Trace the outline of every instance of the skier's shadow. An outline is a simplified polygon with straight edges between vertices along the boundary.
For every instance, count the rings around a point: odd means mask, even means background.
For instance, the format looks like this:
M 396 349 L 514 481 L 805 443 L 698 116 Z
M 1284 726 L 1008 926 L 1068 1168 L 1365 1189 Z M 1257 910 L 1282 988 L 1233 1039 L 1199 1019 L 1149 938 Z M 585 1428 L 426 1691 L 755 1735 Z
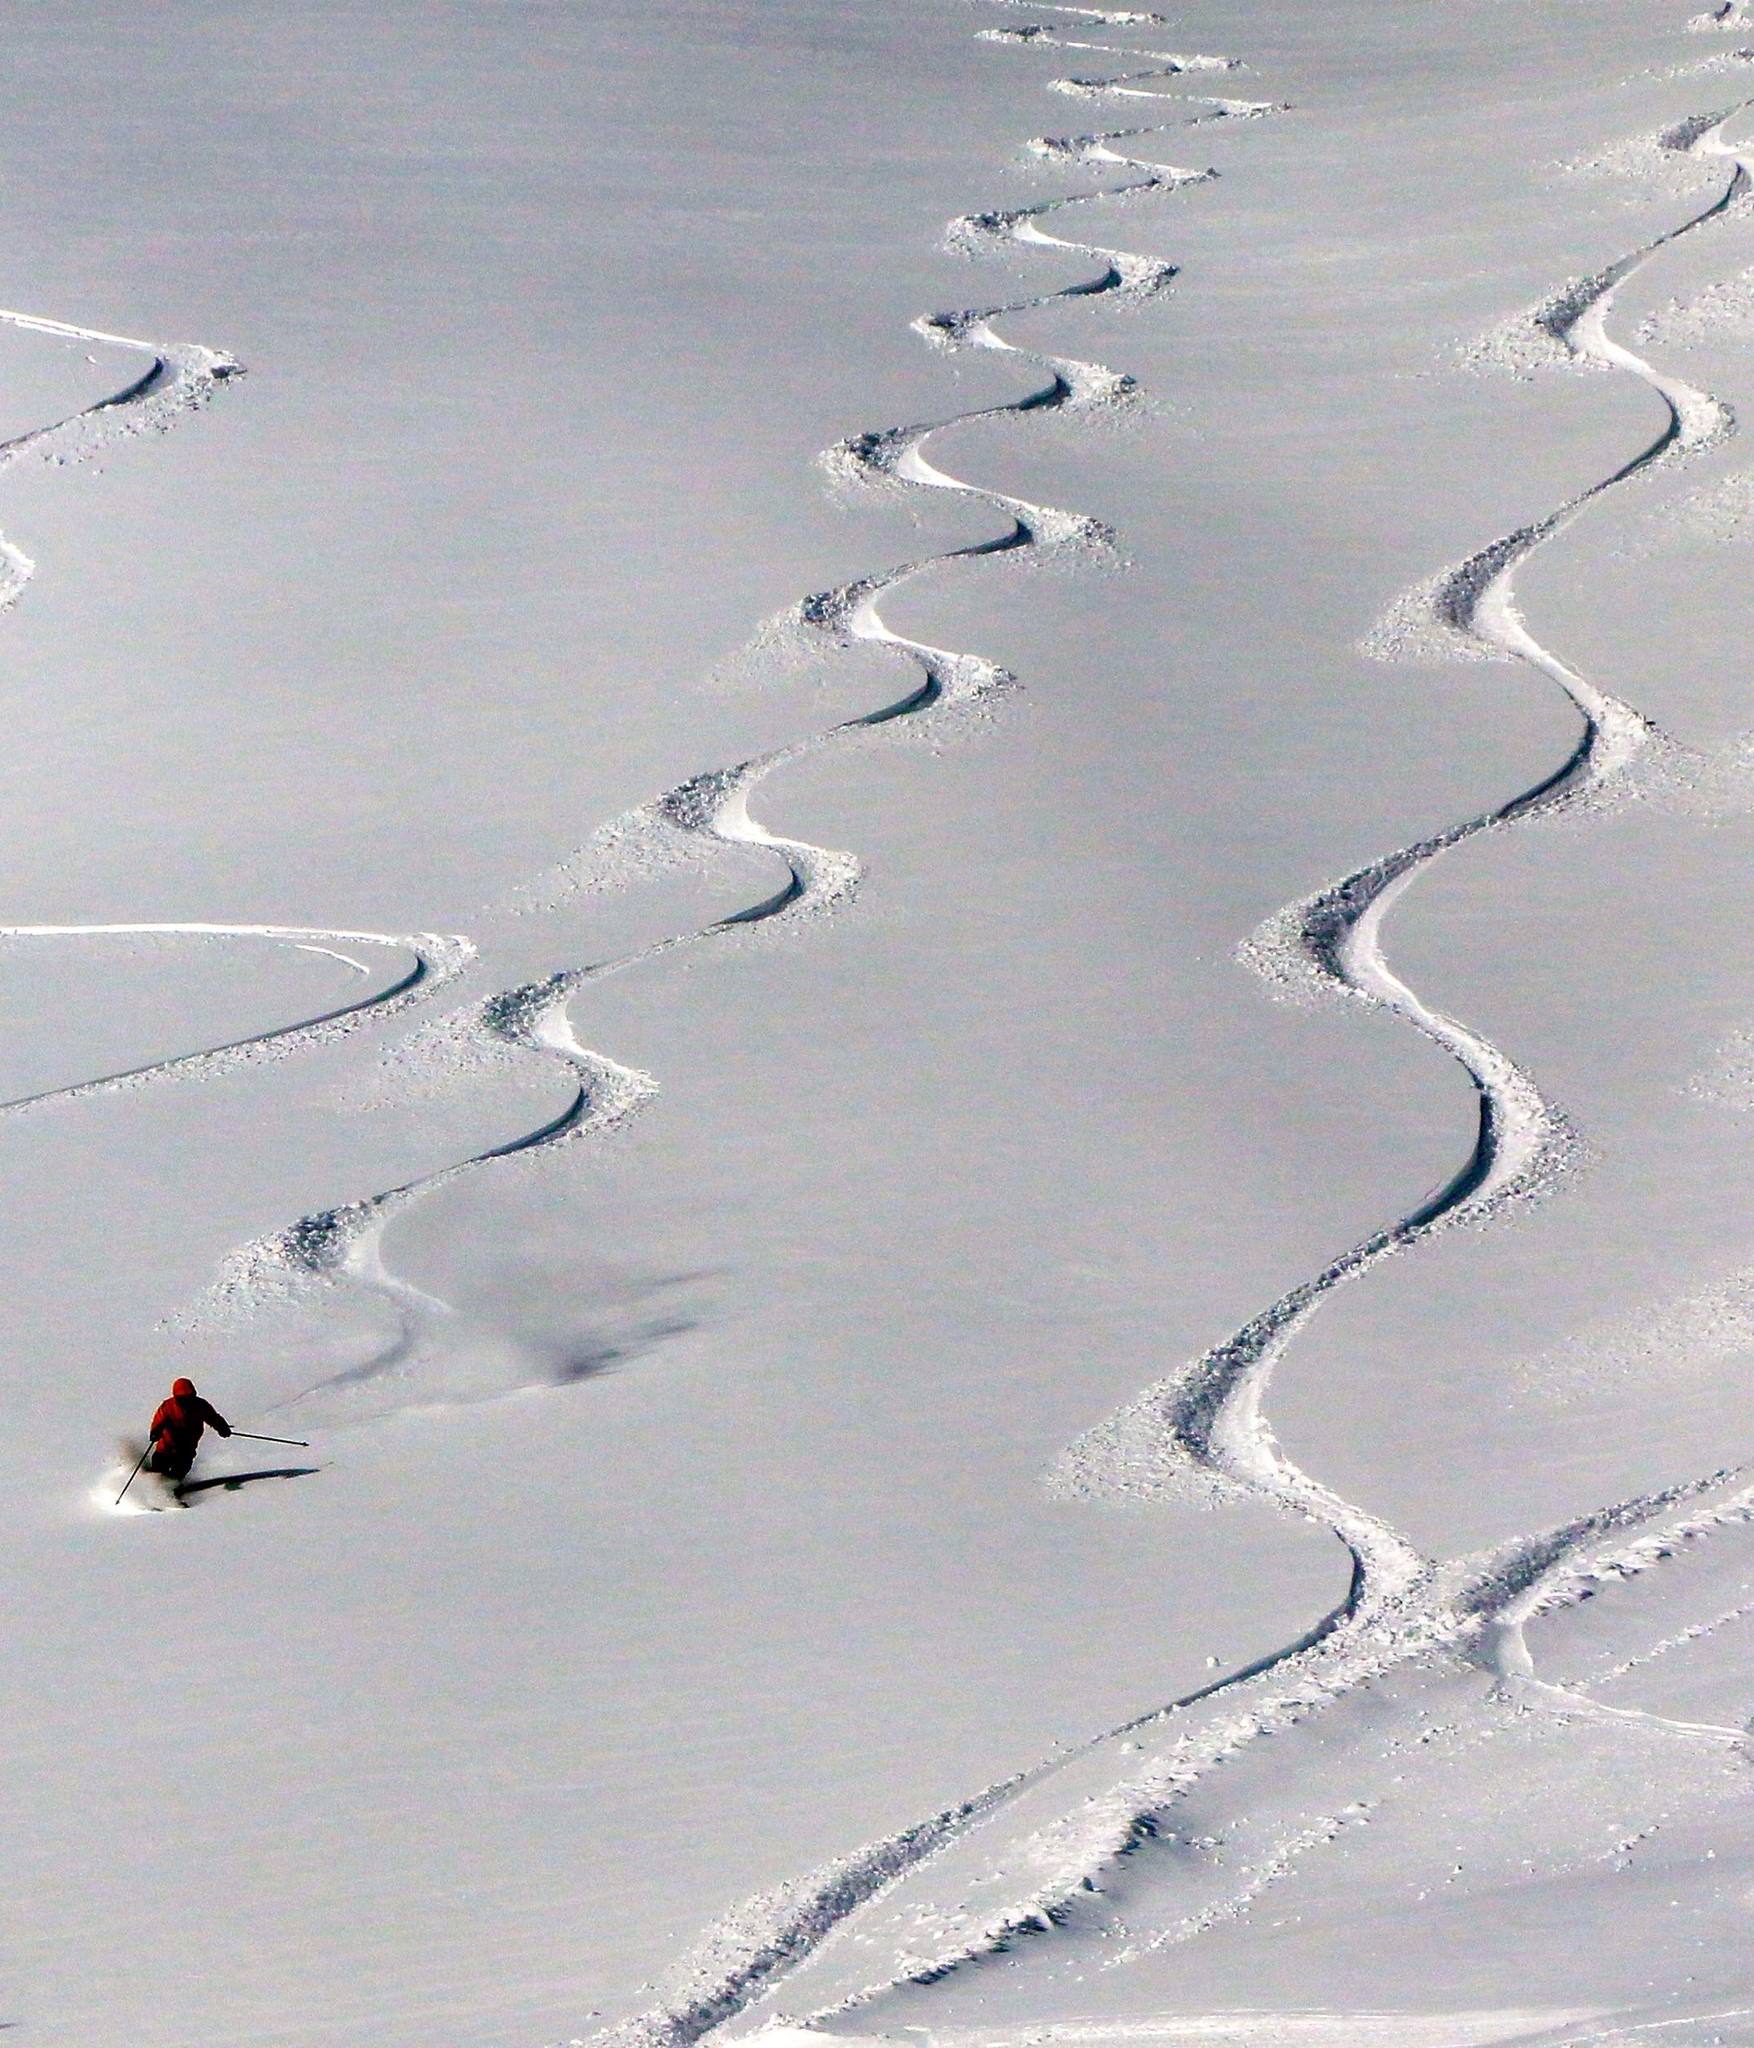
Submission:
M 179 1497 L 185 1499 L 192 1495 L 216 1489 L 234 1492 L 253 1482 L 271 1479 L 287 1479 L 314 1474 L 322 1469 L 318 1467 L 286 1467 L 224 1474 L 184 1482 L 178 1489 Z

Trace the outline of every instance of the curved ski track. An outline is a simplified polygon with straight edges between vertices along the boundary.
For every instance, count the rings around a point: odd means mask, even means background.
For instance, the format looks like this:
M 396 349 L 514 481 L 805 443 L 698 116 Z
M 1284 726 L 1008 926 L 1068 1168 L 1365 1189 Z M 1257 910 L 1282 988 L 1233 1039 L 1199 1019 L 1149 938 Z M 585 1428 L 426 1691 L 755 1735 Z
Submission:
M 243 1307 L 309 1280 L 349 1279 L 380 1295 L 398 1314 L 398 1331 L 381 1358 L 344 1376 L 350 1386 L 404 1366 L 425 1322 L 448 1306 L 397 1279 L 382 1257 L 383 1230 L 407 1206 L 482 1166 L 514 1156 L 527 1157 L 618 1125 L 658 1091 L 654 1078 L 585 1047 L 572 1029 L 568 1004 L 587 984 L 676 951 L 749 929 L 824 915 L 851 899 L 861 875 L 856 855 L 775 834 L 750 813 L 751 795 L 775 771 L 829 747 L 855 743 L 902 721 L 973 712 L 1016 685 L 1013 676 L 983 656 L 938 647 L 893 632 L 879 610 L 887 595 L 933 572 L 992 557 L 1102 556 L 1113 536 L 1097 520 L 966 481 L 935 465 L 925 450 L 934 433 L 982 421 L 1113 409 L 1136 395 L 1133 379 L 1092 361 L 1047 353 L 1006 340 L 992 323 L 1010 315 L 1091 299 L 1141 304 L 1168 289 L 1175 267 L 1125 251 L 1049 233 L 1039 223 L 1064 209 L 1180 188 L 1214 176 L 1105 150 L 1116 136 L 1037 145 L 1037 154 L 1091 152 L 1084 160 L 1127 166 L 1141 176 L 1012 210 L 969 216 L 949 224 L 948 246 L 976 255 L 1014 242 L 1096 260 L 1097 274 L 1042 295 L 917 319 L 914 329 L 935 349 L 997 351 L 1046 377 L 1021 397 L 927 423 L 858 433 L 824 452 L 820 463 L 833 483 L 877 491 L 941 491 L 999 515 L 998 534 L 804 597 L 764 628 L 758 646 L 806 653 L 866 646 L 881 649 L 911 673 L 905 691 L 870 711 L 735 765 L 699 775 L 603 828 L 592 845 L 636 846 L 654 863 L 709 845 L 776 856 L 784 872 L 778 888 L 747 908 L 611 961 L 562 970 L 540 981 L 503 990 L 428 1029 L 423 1046 L 445 1065 L 512 1053 L 537 1053 L 564 1069 L 572 1096 L 560 1112 L 520 1138 L 362 1200 L 312 1214 L 235 1252 L 213 1294 L 217 1307 Z M 288 1407 L 340 1384 L 330 1379 L 280 1405 Z
M 1729 1470 L 1615 1505 L 1547 1532 L 1446 1564 L 1426 1558 L 1385 1522 L 1305 1474 L 1278 1447 L 1262 1407 L 1273 1367 L 1289 1340 L 1332 1290 L 1432 1233 L 1537 1195 L 1568 1163 L 1572 1135 L 1529 1077 L 1481 1035 L 1424 1003 L 1388 966 L 1380 938 L 1386 911 L 1429 863 L 1481 833 L 1635 793 L 1641 765 L 1675 751 L 1646 717 L 1597 688 L 1535 639 L 1514 604 L 1515 568 L 1605 494 L 1662 464 L 1686 459 L 1735 430 L 1728 408 L 1616 343 L 1604 328 L 1616 289 L 1662 249 L 1748 203 L 1751 171 L 1721 131 L 1740 106 L 1678 125 L 1663 140 L 1676 151 L 1724 157 L 1731 166 L 1723 194 L 1694 217 L 1538 307 L 1528 318 L 1556 355 L 1636 376 L 1662 400 L 1665 424 L 1643 449 L 1544 519 L 1498 540 L 1411 594 L 1384 623 L 1381 650 L 1392 654 L 1413 626 L 1447 652 L 1521 661 L 1562 690 L 1580 716 L 1578 743 L 1550 775 L 1497 807 L 1380 859 L 1279 913 L 1243 949 L 1251 965 L 1295 994 L 1333 993 L 1391 1010 L 1458 1060 L 1476 1088 L 1479 1120 L 1471 1153 L 1444 1187 L 1283 1296 L 1230 1338 L 1079 1440 L 1059 1459 L 1052 1482 L 1066 1493 L 1246 1492 L 1329 1526 L 1352 1555 L 1351 1587 L 1339 1606 L 1284 1649 L 739 1909 L 683 1960 L 662 2003 L 595 2036 L 603 2048 L 684 2048 L 760 2001 L 769 2023 L 819 2024 L 905 1983 L 923 1983 L 1059 1922 L 1195 1785 L 1261 1736 L 1282 1731 L 1394 1667 L 1458 1658 L 1482 1666 L 1517 1700 L 1560 1714 L 1631 1722 L 1681 1742 L 1743 1753 L 1747 1732 L 1618 1709 L 1536 1679 L 1523 1632 L 1527 1620 L 1660 1564 L 1719 1528 L 1754 1521 L 1754 1489 Z M 1055 203 L 956 223 L 958 240 L 1052 241 L 1035 226 Z M 1240 1879 L 1243 1904 L 1340 1829 L 1335 1821 L 1298 1836 Z M 1138 165 L 1111 147 L 1149 130 L 1035 143 L 1053 161 Z M 985 326 L 1002 308 L 921 322 L 944 345 L 1006 346 Z M 906 454 L 877 436 L 864 458 L 899 476 Z M 1058 83 L 1090 95 L 1132 88 L 1130 79 Z M 1214 1921 L 1206 1912 L 1162 1938 L 1187 1939 Z M 1048 32 L 997 32 L 989 40 L 1047 42 Z M 1202 175 L 1145 165 L 1168 184 Z M 1129 273 L 1111 251 L 1113 290 Z M 848 1951 L 853 1923 L 867 1962 Z M 1269 108 L 1233 101 L 1224 114 Z
M 393 949 L 411 955 L 413 964 L 371 995 L 263 1033 L 1 1103 L 0 1113 L 36 1108 L 176 1075 L 196 1075 L 301 1047 L 351 1030 L 368 1017 L 391 1016 L 457 976 L 473 954 L 462 938 L 432 934 L 390 934 L 255 924 L 157 923 L 0 926 L 0 941 L 142 936 L 264 940 L 319 952 L 346 945 Z M 243 375 L 242 365 L 227 353 L 195 344 L 157 343 L 9 310 L 0 310 L 0 322 L 25 332 L 123 349 L 150 358 L 147 368 L 115 391 L 70 415 L 0 443 L 0 469 L 29 458 L 62 464 L 88 459 L 106 447 L 148 431 L 168 431 L 180 417 L 202 406 L 221 382 Z M 14 541 L 0 534 L 0 611 L 17 603 L 36 569 L 33 561 Z M 347 963 L 369 975 L 361 962 Z
M 19 330 L 120 348 L 151 358 L 149 367 L 112 393 L 73 414 L 0 443 L 0 467 L 8 467 L 28 457 L 60 463 L 86 459 L 103 447 L 147 430 L 167 430 L 179 416 L 204 404 L 218 383 L 242 373 L 242 366 L 228 354 L 193 344 L 159 344 L 8 310 L 0 310 L 0 322 Z M 35 571 L 34 561 L 12 541 L 0 535 L 0 610 L 15 604 Z
M 427 1000 L 435 989 L 457 978 L 474 958 L 474 947 L 463 937 L 430 933 L 398 934 L 271 925 L 183 922 L 79 925 L 0 926 L 0 942 L 52 938 L 129 937 L 185 937 L 199 940 L 257 938 L 310 952 L 329 953 L 369 977 L 368 967 L 335 949 L 345 945 L 386 949 L 411 956 L 411 963 L 385 985 L 353 1001 L 269 1030 L 75 1083 L 0 1102 L 0 1114 L 14 1114 L 175 1077 L 195 1077 L 268 1058 L 345 1035 L 364 1022 L 388 1018 Z
M 1055 1480 L 1069 1492 L 1147 1492 L 1190 1484 L 1263 1497 L 1331 1528 L 1353 1557 L 1351 1585 L 1341 1605 L 1280 1651 L 748 1903 L 706 1936 L 664 2002 L 598 2038 L 678 2048 L 730 2021 L 784 1980 L 818 1996 L 798 2016 L 818 2020 L 906 1981 L 925 1981 L 1055 1922 L 1191 1788 L 1260 1736 L 1285 1729 L 1395 1665 L 1464 1656 L 1535 1706 L 1645 1725 L 1686 1743 L 1736 1747 L 1745 1732 L 1633 1713 L 1536 1680 L 1522 1630 L 1529 1619 L 1655 1565 L 1720 1527 L 1754 1521 L 1754 1490 L 1729 1471 L 1617 1505 L 1478 1557 L 1434 1563 L 1381 1520 L 1301 1471 L 1276 1444 L 1262 1407 L 1273 1366 L 1294 1333 L 1328 1294 L 1392 1252 L 1538 1191 L 1564 1162 L 1569 1134 L 1530 1079 L 1478 1033 L 1426 1005 L 1390 968 L 1380 945 L 1385 912 L 1426 865 L 1479 833 L 1634 790 L 1639 769 L 1668 744 L 1643 715 L 1596 688 L 1533 638 L 1514 605 L 1514 569 L 1608 491 L 1731 432 L 1727 409 L 1612 341 L 1604 325 L 1616 288 L 1662 248 L 1747 201 L 1750 169 L 1721 133 L 1736 108 L 1677 126 L 1668 146 L 1734 164 L 1722 197 L 1688 221 L 1534 310 L 1532 324 L 1557 353 L 1638 377 L 1663 401 L 1667 422 L 1646 448 L 1543 520 L 1503 537 L 1411 595 L 1387 621 L 1383 645 L 1425 632 L 1424 645 L 1522 661 L 1564 691 L 1581 718 L 1578 744 L 1550 776 L 1498 807 L 1374 862 L 1270 919 L 1246 949 L 1253 964 L 1294 991 L 1338 993 L 1391 1010 L 1458 1059 L 1478 1091 L 1478 1126 L 1472 1153 L 1444 1188 L 1346 1253 L 1064 1453 Z M 878 609 L 889 591 L 950 563 L 1029 551 L 1102 549 L 1110 537 L 1092 520 L 964 482 L 932 464 L 924 446 L 938 428 L 989 418 L 1114 405 L 1133 392 L 1126 375 L 1005 341 L 992 322 L 1064 300 L 1154 297 L 1173 277 L 1171 265 L 1048 233 L 1040 223 L 1063 208 L 1198 182 L 1212 175 L 1145 160 L 1113 146 L 1158 131 L 1137 129 L 1033 143 L 1044 159 L 1141 171 L 1139 180 L 953 223 L 951 241 L 971 251 L 1005 241 L 1088 254 L 1103 265 L 1097 277 L 1038 297 L 918 321 L 933 346 L 1003 351 L 1047 374 L 1022 398 L 930 424 L 854 436 L 824 458 L 834 476 L 884 488 L 945 490 L 1000 515 L 1000 534 L 801 600 L 780 626 L 806 646 L 881 646 L 914 672 L 906 692 L 865 715 L 678 787 L 617 824 L 656 846 L 702 842 L 774 855 L 785 872 L 779 888 L 745 910 L 632 955 L 503 991 L 444 1022 L 452 1045 L 540 1053 L 567 1073 L 571 1097 L 553 1117 L 511 1141 L 353 1204 L 312 1214 L 237 1254 L 221 1294 L 346 1275 L 396 1304 L 404 1326 L 394 1351 L 352 1377 L 383 1370 L 445 1306 L 395 1277 L 382 1260 L 381 1235 L 392 1215 L 465 1172 L 607 1128 L 654 1092 L 652 1079 L 584 1047 L 570 1025 L 568 1002 L 587 982 L 688 944 L 833 909 L 857 888 L 856 857 L 772 833 L 749 813 L 751 792 L 781 766 L 901 720 L 980 703 L 1013 682 L 996 664 L 894 634 Z M 12 927 L 12 939 L 154 933 L 407 948 L 415 967 L 375 995 L 272 1032 L 31 1098 L 42 1103 L 285 1049 L 425 995 L 468 963 L 466 940 L 283 927 L 191 925 Z M 0 311 L 9 325 L 138 350 L 153 360 L 142 376 L 83 412 L 0 446 L 0 459 L 75 459 L 119 436 L 170 424 L 239 367 L 217 351 L 152 344 Z M 1157 68 L 1107 79 L 1054 81 L 1062 93 L 1165 100 L 1147 84 L 1231 64 L 1139 50 Z M 893 1961 L 867 1980 L 831 1938 L 889 1914 Z M 1249 1897 L 1333 1833 L 1315 1829 L 1243 1880 Z M 0 607 L 15 601 L 32 571 L 28 556 L 0 538 Z M 1278 104 L 1206 97 L 1188 122 L 1259 116 Z M 1154 14 L 1052 7 L 1103 26 L 1161 25 Z M 1069 44 L 1051 31 L 988 32 L 997 42 Z M 983 1825 L 1003 1813 L 1010 1824 L 994 1852 Z

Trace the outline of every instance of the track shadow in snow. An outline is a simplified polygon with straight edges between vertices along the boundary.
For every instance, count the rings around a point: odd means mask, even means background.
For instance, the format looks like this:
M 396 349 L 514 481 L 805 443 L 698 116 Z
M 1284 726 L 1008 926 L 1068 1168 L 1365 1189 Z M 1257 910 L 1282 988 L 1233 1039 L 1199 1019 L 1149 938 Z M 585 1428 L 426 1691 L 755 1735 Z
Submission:
M 592 1338 L 583 1336 L 552 1359 L 552 1374 L 548 1383 L 556 1386 L 571 1385 L 611 1370 L 674 1338 L 690 1334 L 704 1325 L 701 1317 L 683 1315 L 667 1319 L 657 1318 L 630 1328 L 617 1337 Z
M 247 1484 L 270 1479 L 288 1479 L 315 1474 L 323 1468 L 312 1467 L 285 1467 L 215 1475 L 183 1483 L 179 1495 L 186 1501 L 191 1496 L 205 1492 L 222 1489 L 228 1492 L 236 1492 Z
M 318 1376 L 311 1373 L 311 1355 L 288 1357 L 284 1369 L 294 1388 L 271 1399 L 263 1409 L 300 1434 L 380 1420 L 394 1413 L 426 1408 L 472 1405 L 534 1390 L 569 1388 L 622 1368 L 709 1325 L 714 1315 L 697 1287 L 710 1276 L 695 1272 L 654 1275 L 618 1274 L 594 1262 L 547 1269 L 532 1260 L 509 1286 L 502 1275 L 491 1288 L 471 1287 L 465 1274 L 455 1302 L 407 1287 L 395 1303 L 396 1323 L 366 1354 Z

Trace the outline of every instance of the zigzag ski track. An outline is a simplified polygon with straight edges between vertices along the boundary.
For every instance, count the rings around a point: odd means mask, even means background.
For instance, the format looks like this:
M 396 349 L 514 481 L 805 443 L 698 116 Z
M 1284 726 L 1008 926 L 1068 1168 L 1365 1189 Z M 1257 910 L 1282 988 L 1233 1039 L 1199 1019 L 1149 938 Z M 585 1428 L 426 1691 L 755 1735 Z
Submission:
M 1687 1748 L 1743 1757 L 1746 1731 L 1615 1707 L 1536 1679 L 1525 1624 L 1647 1571 L 1754 1515 L 1754 1490 L 1730 1469 L 1614 1505 L 1477 1557 L 1429 1560 L 1382 1520 L 1299 1469 L 1276 1443 L 1263 1406 L 1275 1363 L 1308 1317 L 1338 1287 L 1442 1228 L 1478 1221 L 1547 1192 L 1570 1166 L 1575 1139 L 1533 1080 L 1479 1033 L 1428 1005 L 1390 968 L 1381 942 L 1386 913 L 1425 868 L 1475 837 L 1556 813 L 1625 802 L 1672 765 L 1676 750 L 1641 712 L 1600 690 L 1535 638 L 1515 605 L 1515 570 L 1591 507 L 1660 466 L 1683 462 L 1735 431 L 1728 408 L 1615 342 L 1605 326 L 1618 288 L 1667 247 L 1747 207 L 1750 167 L 1723 135 L 1738 106 L 1675 125 L 1663 147 L 1725 162 L 1724 189 L 1705 209 L 1524 316 L 1544 348 L 1642 381 L 1664 405 L 1662 429 L 1569 502 L 1434 577 L 1395 606 L 1372 637 L 1372 653 L 1515 660 L 1564 693 L 1581 726 L 1572 752 L 1536 783 L 1486 812 L 1382 857 L 1275 915 L 1243 947 L 1245 960 L 1294 998 L 1332 994 L 1386 1009 L 1446 1050 L 1467 1072 L 1479 1102 L 1475 1143 L 1446 1186 L 1338 1257 L 1210 1351 L 1069 1447 L 1052 1474 L 1057 1490 L 1082 1496 L 1241 1495 L 1262 1499 L 1328 1527 L 1352 1555 L 1351 1587 L 1340 1606 L 1278 1652 L 1110 1731 L 927 1822 L 745 1905 L 680 1962 L 663 2002 L 594 2038 L 606 2048 L 679 2048 L 750 2013 L 771 2025 L 821 2027 L 903 1985 L 921 1985 L 1062 1923 L 1216 1770 L 1398 1670 L 1481 1670 L 1485 1683 L 1527 1711 L 1633 1729 Z M 1235 1874 L 1228 1895 L 1154 1939 L 1184 1941 L 1227 1918 L 1345 1830 L 1345 1816 L 1299 1831 Z M 1050 161 L 1150 169 L 1153 182 L 1192 183 L 1202 174 L 1144 165 L 1127 150 L 1137 129 L 1033 144 Z M 961 239 L 1037 240 L 1053 202 L 958 222 Z M 1014 307 L 928 320 L 924 331 L 949 345 L 999 346 L 986 324 Z M 1164 70 L 1059 84 L 1080 96 L 1124 95 L 1191 66 L 1157 52 Z M 871 439 L 860 459 L 896 476 L 914 445 L 906 435 Z M 1108 251 L 1112 266 L 1099 289 L 1162 288 Z M 989 40 L 1027 45 L 1070 41 L 1053 28 L 987 32 Z M 1272 111 L 1272 103 L 1222 102 L 1221 116 Z
M 747 907 L 618 959 L 560 970 L 540 981 L 504 989 L 426 1027 L 397 1057 L 418 1068 L 465 1070 L 484 1059 L 533 1054 L 560 1068 L 573 1094 L 568 1108 L 522 1136 L 392 1189 L 309 1216 L 234 1253 L 209 1305 L 228 1315 L 312 1281 L 353 1280 L 391 1304 L 399 1326 L 380 1363 L 398 1374 L 446 1306 L 395 1278 L 383 1255 L 382 1234 L 394 1216 L 463 1175 L 514 1157 L 523 1161 L 618 1127 L 660 1092 L 655 1078 L 583 1046 L 570 1023 L 569 1002 L 596 981 L 685 949 L 818 919 L 850 903 L 861 879 L 857 854 L 774 834 L 749 809 L 758 787 L 791 764 L 828 749 L 862 744 L 896 727 L 949 729 L 985 718 L 1016 680 L 983 654 L 940 647 L 894 632 L 880 609 L 888 596 L 924 578 L 994 559 L 1108 559 L 1114 538 L 1097 519 L 969 482 L 939 466 L 927 452 L 932 436 L 948 428 L 1055 414 L 1106 416 L 1136 398 L 1134 379 L 1101 363 L 1023 346 L 999 332 L 1006 317 L 1060 305 L 1145 304 L 1171 287 L 1175 266 L 1100 243 L 1047 231 L 1042 222 L 1068 211 L 1206 183 L 1214 175 L 1110 147 L 1159 130 L 1033 142 L 1036 156 L 1137 173 L 1122 181 L 950 223 L 947 246 L 976 257 L 1016 244 L 1094 261 L 1095 274 L 1049 293 L 918 318 L 914 330 L 934 350 L 999 353 L 1037 380 L 1017 398 L 919 424 L 857 433 L 824 452 L 820 465 L 834 486 L 883 493 L 934 492 L 997 515 L 997 534 L 805 596 L 761 629 L 744 661 L 794 664 L 861 647 L 877 650 L 908 677 L 902 690 L 869 711 L 745 761 L 701 774 L 604 827 L 560 872 L 562 891 L 607 868 L 650 872 L 715 847 L 769 856 L 782 868 L 776 889 Z M 1228 59 L 1177 60 L 1188 70 L 1228 68 Z M 347 1376 L 353 1387 L 370 1381 L 369 1366 Z M 534 884 L 522 901 L 544 900 Z

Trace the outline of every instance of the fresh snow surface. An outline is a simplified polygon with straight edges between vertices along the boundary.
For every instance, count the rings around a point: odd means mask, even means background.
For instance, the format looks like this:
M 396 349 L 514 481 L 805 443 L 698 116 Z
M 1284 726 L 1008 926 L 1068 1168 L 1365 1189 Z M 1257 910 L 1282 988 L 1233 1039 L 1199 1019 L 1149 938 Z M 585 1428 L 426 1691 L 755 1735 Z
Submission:
M 0 81 L 0 640 L 9 850 L 0 932 L 0 1286 L 10 1427 L 0 2022 L 43 2048 L 675 2048 L 896 2041 L 936 2048 L 1747 2048 L 1754 2043 L 1754 938 L 1754 718 L 1747 667 L 1754 401 L 1754 13 L 1743 0 L 1201 0 L 1160 12 L 983 0 L 515 0 L 515 4 L 41 0 L 9 16 Z M 184 1508 L 122 1458 L 179 1371 L 242 1426 L 312 1446 L 209 1445 Z

